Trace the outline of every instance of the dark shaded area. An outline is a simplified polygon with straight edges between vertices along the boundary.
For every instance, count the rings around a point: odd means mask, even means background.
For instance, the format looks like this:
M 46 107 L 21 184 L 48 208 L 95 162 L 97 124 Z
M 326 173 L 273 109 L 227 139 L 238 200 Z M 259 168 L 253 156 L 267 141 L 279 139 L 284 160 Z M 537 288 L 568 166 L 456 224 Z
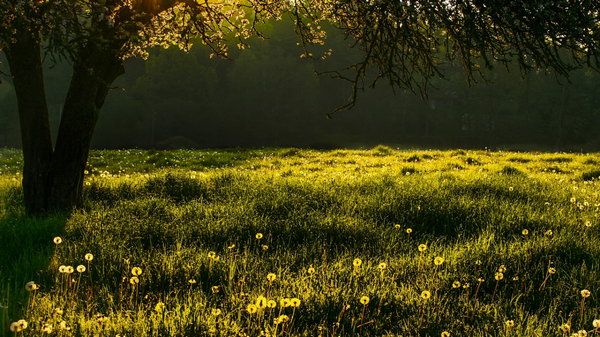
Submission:
M 346 82 L 315 75 L 315 71 L 340 69 L 353 62 L 357 54 L 347 46 L 351 43 L 332 30 L 327 45 L 314 51 L 313 59 L 299 58 L 304 51 L 296 45 L 297 39 L 289 23 L 279 22 L 268 28 L 270 39 L 254 41 L 248 50 L 231 49 L 231 60 L 210 59 L 208 48 L 197 46 L 187 53 L 174 49 L 155 50 L 147 61 L 128 60 L 126 74 L 118 80 L 116 89 L 110 94 L 100 118 L 93 141 L 93 148 L 154 148 L 159 149 L 288 146 L 324 148 L 369 146 L 381 143 L 402 146 L 500 148 L 522 149 L 592 151 L 600 149 L 600 124 L 596 122 L 600 114 L 600 74 L 582 71 L 573 73 L 570 82 L 550 74 L 532 73 L 523 78 L 515 68 L 509 72 L 502 68 L 488 72 L 487 77 L 492 83 L 469 87 L 459 67 L 447 66 L 447 79 L 436 81 L 426 101 L 409 92 L 393 93 L 386 83 L 378 83 L 376 88 L 362 93 L 355 109 L 336 113 L 333 120 L 326 120 L 325 115 L 346 102 L 350 89 Z M 0 84 L 0 146 L 16 147 L 20 145 L 17 112 L 10 80 Z M 47 67 L 47 87 L 52 124 L 57 127 L 70 72 L 69 65 L 60 63 Z M 331 47 L 334 55 L 323 61 L 319 58 Z

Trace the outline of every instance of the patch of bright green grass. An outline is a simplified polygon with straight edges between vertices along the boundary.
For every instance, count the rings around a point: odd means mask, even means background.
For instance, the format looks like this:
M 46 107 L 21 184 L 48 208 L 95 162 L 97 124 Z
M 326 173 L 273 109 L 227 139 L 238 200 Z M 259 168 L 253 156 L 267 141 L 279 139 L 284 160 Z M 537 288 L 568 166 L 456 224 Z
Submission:
M 446 331 L 453 336 L 567 336 L 584 329 L 589 335 L 600 334 L 593 321 L 600 318 L 600 241 L 598 179 L 586 179 L 585 173 L 598 170 L 599 155 L 547 154 L 476 151 L 401 151 L 382 146 L 368 151 L 277 149 L 213 151 L 93 151 L 85 182 L 85 207 L 68 216 L 54 215 L 43 219 L 23 216 L 18 187 L 19 154 L 15 152 L 0 153 L 5 166 L 0 177 L 0 316 L 1 329 L 7 336 L 9 322 L 26 319 L 29 327 L 18 334 L 40 337 L 43 328 L 59 336 L 440 336 Z M 27 293 L 25 283 L 34 280 L 40 289 Z M 51 242 L 56 235 L 62 238 L 60 245 Z M 582 291 L 587 289 L 592 296 L 582 297 Z

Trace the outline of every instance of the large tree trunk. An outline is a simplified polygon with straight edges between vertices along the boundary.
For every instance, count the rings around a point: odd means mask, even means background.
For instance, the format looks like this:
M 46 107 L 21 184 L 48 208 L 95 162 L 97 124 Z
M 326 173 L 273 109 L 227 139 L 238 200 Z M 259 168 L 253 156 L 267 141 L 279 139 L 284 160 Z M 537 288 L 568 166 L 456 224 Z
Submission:
M 23 179 L 22 183 L 26 210 L 29 214 L 38 214 L 47 210 L 48 188 L 47 184 L 52 153 L 52 146 L 47 105 L 43 77 L 40 44 L 35 33 L 24 31 L 17 34 L 15 41 L 5 50 L 15 89 L 18 107 L 24 160 Z
M 49 208 L 57 210 L 69 210 L 82 204 L 83 176 L 88 157 L 93 132 L 98 118 L 98 114 L 109 91 L 109 87 L 116 78 L 124 72 L 122 61 L 108 51 L 101 51 L 90 48 L 74 65 L 72 78 L 65 102 L 50 171 L 50 183 Z

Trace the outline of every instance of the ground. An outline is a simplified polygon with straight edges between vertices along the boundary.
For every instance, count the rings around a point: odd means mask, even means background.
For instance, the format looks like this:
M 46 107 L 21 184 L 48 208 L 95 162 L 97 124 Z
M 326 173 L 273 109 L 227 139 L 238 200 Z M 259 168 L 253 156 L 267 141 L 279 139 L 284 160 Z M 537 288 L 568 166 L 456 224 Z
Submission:
M 11 323 L 25 320 L 28 326 L 16 335 L 28 336 L 540 336 L 600 335 L 600 218 L 600 154 L 528 153 L 480 151 L 406 151 L 380 146 L 373 149 L 324 151 L 287 149 L 191 151 L 92 151 L 85 179 L 85 206 L 69 215 L 57 214 L 36 218 L 24 215 L 19 187 L 21 160 L 18 150 L 0 150 L 0 331 L 8 336 Z M 24 321 L 11 327 L 20 331 Z

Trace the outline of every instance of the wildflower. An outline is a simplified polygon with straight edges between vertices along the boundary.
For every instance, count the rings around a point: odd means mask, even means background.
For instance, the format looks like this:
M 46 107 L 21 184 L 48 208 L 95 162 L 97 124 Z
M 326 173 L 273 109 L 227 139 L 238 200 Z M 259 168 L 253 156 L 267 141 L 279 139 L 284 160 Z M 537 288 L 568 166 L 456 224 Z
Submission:
M 577 332 L 577 336 L 580 337 L 586 337 L 588 334 L 586 330 L 580 330 Z
M 465 283 L 464 285 L 463 283 L 463 288 L 466 289 L 470 287 L 470 284 L 469 283 Z
M 575 203 L 576 202 L 576 198 L 574 197 L 573 196 L 570 200 L 571 203 Z
M 10 331 L 13 332 L 20 332 L 18 323 L 16 322 L 12 322 L 10 325 Z
M 221 310 L 217 308 L 213 309 L 212 310 L 212 315 L 215 316 L 219 316 L 221 314 Z
M 527 236 L 529 234 L 529 230 L 527 229 L 523 229 L 522 231 L 522 235 Z
M 566 332 L 570 331 L 571 327 L 570 325 L 571 324 L 565 323 L 561 325 L 560 324 L 559 329 L 562 330 L 564 332 Z
M 413 228 L 407 228 L 406 231 L 407 234 L 411 234 L 413 230 L 411 229 Z
M 378 269 L 382 271 L 386 269 L 387 268 L 387 264 L 384 262 L 383 262 L 378 265 Z
M 188 283 L 192 285 L 197 283 L 197 282 L 196 280 L 192 278 L 193 279 L 189 279 L 188 282 Z
M 155 306 L 155 308 L 154 308 L 157 313 L 162 313 L 164 310 L 166 306 L 163 302 L 158 302 Z
M 425 300 L 427 300 L 431 297 L 431 293 L 429 291 L 425 290 L 423 291 L 422 292 L 420 296 Z
M 267 245 L 262 245 L 262 249 L 265 251 L 267 251 L 269 248 L 269 246 Z
M 556 269 L 553 267 L 549 267 L 548 269 L 548 273 L 550 274 L 554 274 L 556 273 Z
M 294 307 L 299 307 L 301 303 L 301 300 L 298 298 L 293 298 L 289 301 L 291 302 L 291 306 Z
M 515 276 L 511 279 L 514 281 L 518 281 L 519 280 L 519 276 Z
M 217 293 L 218 293 L 220 289 L 219 286 L 215 286 L 217 285 L 211 287 L 211 292 L 216 294 Z
M 39 289 L 39 286 L 33 281 L 31 281 L 27 283 L 26 282 L 25 289 L 28 291 L 34 291 Z
M 362 260 L 358 258 L 357 258 L 353 260 L 353 263 L 354 267 L 360 267 L 362 264 Z
M 503 273 L 505 273 L 507 269 L 506 268 L 504 265 L 501 265 L 498 270 L 498 272 Z
M 59 327 L 61 330 L 65 330 L 67 331 L 71 329 L 68 325 L 66 321 L 65 322 L 64 320 L 59 323 Z
M 397 229 L 400 229 L 401 227 L 401 225 L 400 224 L 396 224 L 393 226 Z
M 585 223 L 585 226 L 589 228 L 590 227 L 592 227 L 592 225 L 591 221 L 587 220 Z
M 268 273 L 267 275 L 267 279 L 270 283 L 271 282 L 275 281 L 277 277 L 276 278 L 276 274 L 272 273 Z
M 260 308 L 265 308 L 267 305 L 267 300 L 264 296 L 260 296 L 256 298 L 255 305 Z
M 434 259 L 434 264 L 439 266 L 440 265 L 444 263 L 445 259 L 443 257 L 439 257 L 439 256 Z
M 362 296 L 360 299 L 360 303 L 364 305 L 367 305 L 369 303 L 370 299 L 368 296 Z
M 78 273 L 82 273 L 86 271 L 86 267 L 83 265 L 78 265 L 76 269 Z
M 66 266 L 62 265 L 60 265 L 58 271 L 59 269 L 59 273 L 65 273 L 66 271 Z
M 285 315 L 281 315 L 274 320 L 274 324 L 279 324 L 284 323 L 289 321 L 289 317 L 288 316 L 284 314 Z
M 227 247 L 227 249 L 231 249 L 230 250 L 235 248 L 237 246 L 233 243 Z
M 54 238 L 53 241 L 55 245 L 58 245 L 62 243 L 62 238 L 57 236 L 57 237 Z
M 257 312 L 258 308 L 255 304 L 249 304 L 246 309 L 247 312 L 251 314 L 253 314 Z
M 208 255 L 208 258 L 213 259 L 216 257 L 216 252 L 212 251 L 209 251 L 207 255 Z
M 421 252 L 423 252 L 427 250 L 427 245 L 425 244 L 421 244 L 418 246 L 418 250 Z
M 284 308 L 291 306 L 291 301 L 287 298 L 282 298 L 280 301 L 280 306 Z
M 477 279 L 478 282 L 481 283 L 485 282 L 485 279 L 480 277 L 480 278 Z
M 315 268 L 311 266 L 307 269 L 307 272 L 310 274 L 314 274 L 315 272 Z
M 441 333 L 441 337 L 450 337 L 451 335 L 448 331 L 444 331 Z
M 513 191 L 514 189 L 514 187 L 510 186 L 509 189 L 509 191 Z
M 553 234 L 553 231 L 551 230 L 547 230 L 545 233 L 545 235 L 550 236 L 554 235 Z
M 135 276 L 134 276 L 130 278 L 129 282 L 133 285 L 135 285 L 139 283 L 139 278 Z
M 142 271 L 143 270 L 139 267 L 133 267 L 131 271 L 131 272 L 133 276 L 137 276 L 141 275 Z
M 74 272 L 74 268 L 71 266 L 66 266 L 65 268 L 65 272 L 66 274 L 70 274 Z
M 51 334 L 53 331 L 53 326 L 51 324 L 47 324 L 47 323 L 43 325 L 41 331 L 43 332 L 41 333 Z
M 18 326 L 20 329 L 19 331 L 25 330 L 28 326 L 28 322 L 26 320 L 22 319 L 21 319 L 16 322 Z
M 87 262 L 88 260 L 88 262 L 93 260 L 94 257 L 93 254 L 89 253 L 86 253 L 84 257 Z
M 276 306 L 276 302 L 273 300 L 268 300 L 267 303 L 267 307 L 270 308 L 275 308 Z
M 259 240 L 263 238 L 263 234 L 261 233 L 257 233 L 255 236 L 255 238 Z
M 495 275 L 495 279 L 498 281 L 502 280 L 504 278 L 504 274 L 501 272 L 497 272 Z
M 457 288 L 461 287 L 461 285 L 460 281 L 454 281 L 452 285 L 453 288 Z
M 595 319 L 592 324 L 594 328 L 600 328 L 600 319 Z
M 63 314 L 63 310 L 60 308 L 55 308 L 54 311 L 54 313 L 58 315 L 62 315 Z
M 582 297 L 584 298 L 588 298 L 591 294 L 591 292 L 589 290 L 585 289 L 580 292 Z

